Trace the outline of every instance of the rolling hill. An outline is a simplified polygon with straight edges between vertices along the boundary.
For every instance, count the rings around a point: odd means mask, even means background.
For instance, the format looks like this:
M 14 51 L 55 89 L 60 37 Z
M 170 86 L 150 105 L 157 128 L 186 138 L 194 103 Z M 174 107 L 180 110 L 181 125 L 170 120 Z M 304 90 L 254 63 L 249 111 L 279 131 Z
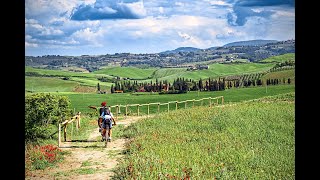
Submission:
M 265 45 L 269 43 L 275 43 L 279 41 L 276 40 L 251 40 L 247 41 L 241 41 L 229 43 L 224 45 L 223 47 L 241 46 L 260 46 Z

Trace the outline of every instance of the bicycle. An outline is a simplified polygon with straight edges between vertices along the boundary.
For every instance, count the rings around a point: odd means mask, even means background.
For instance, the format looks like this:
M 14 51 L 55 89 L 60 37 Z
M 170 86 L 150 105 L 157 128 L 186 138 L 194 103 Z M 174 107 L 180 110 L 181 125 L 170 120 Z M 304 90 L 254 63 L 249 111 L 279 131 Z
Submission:
M 103 121 L 102 117 L 99 117 L 99 132 L 101 132 L 102 139 L 101 140 L 102 142 L 105 141 L 105 147 L 107 147 L 108 142 L 111 142 L 111 139 L 109 137 L 109 126 L 108 124 L 104 125 L 103 124 L 102 125 Z M 109 122 L 112 123 L 112 121 Z M 115 125 L 114 123 L 113 125 Z

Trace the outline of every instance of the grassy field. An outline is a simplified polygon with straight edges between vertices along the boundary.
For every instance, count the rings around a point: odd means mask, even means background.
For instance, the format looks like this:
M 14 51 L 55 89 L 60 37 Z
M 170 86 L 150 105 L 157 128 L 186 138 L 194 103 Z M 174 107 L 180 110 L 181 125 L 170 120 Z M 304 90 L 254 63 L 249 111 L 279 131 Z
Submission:
M 166 80 L 171 83 L 179 77 L 198 81 L 200 79 L 217 78 L 232 75 L 236 75 L 253 73 L 264 72 L 272 68 L 276 63 L 272 60 L 266 60 L 270 63 L 258 63 L 224 64 L 214 63 L 209 65 L 209 69 L 203 70 L 189 71 L 185 68 L 148 68 L 142 69 L 134 67 L 107 67 L 100 70 L 89 73 L 87 72 L 75 72 L 63 70 L 54 70 L 25 67 L 25 72 L 34 72 L 44 76 L 58 76 L 48 80 L 54 84 L 58 84 L 62 81 L 58 78 L 62 77 L 66 77 L 70 79 L 65 81 L 67 87 L 62 87 L 62 90 L 58 90 L 59 92 L 66 91 L 71 86 L 71 82 L 75 82 L 85 86 L 96 87 L 98 83 L 99 83 L 103 91 L 110 91 L 112 83 L 108 82 L 101 82 L 96 78 L 105 77 L 109 79 L 113 79 L 117 76 L 121 77 L 125 77 L 138 80 L 138 82 L 154 82 L 157 80 Z M 26 79 L 26 83 L 33 82 L 32 87 L 35 89 L 44 89 L 44 92 L 52 92 L 57 91 L 57 88 L 53 85 L 51 89 L 49 83 L 44 83 L 36 83 L 38 78 L 28 76 Z M 294 57 L 294 53 L 285 55 L 273 57 L 273 59 L 282 59 L 282 60 Z M 26 84 L 26 87 L 29 88 L 30 84 Z M 26 90 L 31 92 L 30 88 Z
M 75 111 L 79 111 L 83 113 L 92 112 L 92 109 L 89 109 L 88 106 L 100 106 L 101 101 L 107 101 L 109 106 L 118 105 L 134 104 L 157 103 L 155 102 L 165 103 L 171 101 L 182 101 L 192 99 L 199 99 L 203 98 L 212 97 L 224 96 L 225 103 L 233 102 L 237 102 L 269 96 L 283 93 L 294 92 L 296 87 L 293 85 L 275 85 L 277 86 L 259 87 L 254 87 L 234 89 L 228 89 L 224 91 L 215 91 L 193 92 L 189 92 L 185 94 L 163 95 L 156 94 L 152 95 L 133 95 L 128 93 L 118 94 L 104 94 L 82 93 L 68 93 L 70 92 L 62 93 L 57 93 L 53 92 L 53 94 L 57 94 L 65 96 L 68 96 L 71 102 L 71 108 L 75 109 Z M 153 107 L 150 112 L 155 112 L 157 108 Z M 160 111 L 165 111 L 167 107 L 162 107 Z M 146 113 L 146 109 L 141 109 L 142 113 Z M 133 108 L 130 110 L 135 111 L 135 109 Z
M 91 73 L 75 72 L 70 71 L 56 70 L 45 69 L 35 68 L 30 67 L 26 66 L 25 68 L 25 72 L 34 72 L 38 73 L 42 75 L 49 75 L 53 76 L 68 77 L 73 77 L 71 76 L 78 77 L 96 77 L 96 75 Z
M 185 69 L 177 70 L 176 73 L 172 73 L 172 70 L 169 69 L 171 68 L 165 69 L 171 71 L 167 76 L 157 76 L 159 81 L 160 80 L 167 80 L 168 82 L 172 82 L 179 77 L 189 79 L 198 80 L 200 79 L 216 78 L 232 75 L 247 74 L 252 73 L 263 72 L 268 70 L 274 66 L 274 63 L 268 63 L 264 64 L 260 63 L 253 63 L 231 64 L 221 64 L 216 63 L 209 65 L 209 69 L 204 70 L 188 71 Z M 142 82 L 146 81 L 150 83 L 150 79 L 148 80 L 140 81 Z M 161 74 L 162 74 L 166 73 L 164 69 Z M 152 79 L 153 83 L 156 79 L 154 78 Z
M 281 71 L 269 72 L 269 73 L 264 75 L 263 77 L 262 75 L 262 80 L 264 81 L 268 79 L 280 79 L 282 82 L 283 78 L 285 78 L 285 82 L 287 82 L 288 78 L 290 78 L 294 84 L 295 76 L 295 70 L 293 69 L 289 70 L 285 70 Z
M 101 90 L 110 91 L 110 88 L 113 83 L 107 82 L 100 82 L 97 78 L 102 76 L 106 77 L 113 78 L 112 76 L 101 74 L 86 73 L 66 71 L 60 70 L 55 70 L 41 69 L 29 67 L 25 67 L 25 72 L 35 72 L 39 74 L 45 76 L 43 77 L 25 76 L 25 91 L 46 92 L 57 92 L 55 91 L 64 92 L 72 92 L 78 84 L 84 86 L 97 87 L 98 82 L 100 84 Z M 67 80 L 62 80 L 61 77 L 65 77 L 70 78 Z M 51 77 L 45 77 L 46 76 L 53 76 Z
M 259 62 L 273 62 L 278 63 L 288 61 L 290 60 L 295 61 L 295 53 L 289 53 L 285 54 L 277 56 L 270 57 Z
M 155 71 L 154 72 L 152 76 L 152 78 L 158 78 L 160 79 L 164 77 L 173 76 L 177 74 L 180 74 L 186 72 L 186 68 L 163 68 L 159 69 Z
M 58 78 L 44 77 L 30 77 L 26 76 L 25 79 L 25 89 L 26 91 L 35 92 L 72 92 L 73 90 L 79 83 L 71 81 L 66 81 Z
M 103 74 L 122 77 L 125 77 L 133 79 L 146 79 L 151 77 L 153 73 L 153 72 L 157 70 L 157 68 L 139 69 L 141 68 L 131 67 L 108 67 L 110 68 L 105 68 L 100 70 L 94 71 L 93 74 Z
M 164 113 L 151 119 L 142 120 L 135 124 L 124 130 L 124 137 L 135 138 L 128 146 L 126 157 L 115 171 L 117 175 L 114 179 L 236 179 L 295 179 L 295 116 L 294 93 L 290 93 L 285 95 L 280 95 L 250 102 L 244 102 L 235 104 L 231 106 L 207 108 L 209 107 L 196 107 L 193 109 L 173 111 L 169 113 Z
M 112 83 L 100 82 L 97 78 L 102 76 L 111 79 L 115 78 L 117 76 L 124 78 L 124 77 L 138 80 L 138 82 L 147 82 L 159 80 L 166 80 L 171 83 L 179 77 L 184 78 L 196 80 L 202 79 L 215 78 L 231 75 L 244 74 L 250 73 L 263 72 L 268 70 L 274 66 L 274 62 L 262 64 L 263 63 L 253 63 L 231 64 L 220 64 L 216 63 L 209 65 L 209 69 L 205 70 L 189 71 L 185 68 L 151 68 L 143 69 L 132 67 L 112 67 L 106 68 L 96 71 L 90 73 L 84 72 L 75 72 L 59 70 L 40 69 L 36 68 L 29 67 L 25 67 L 25 72 L 35 72 L 41 75 L 52 76 L 67 77 L 71 79 L 68 81 L 74 81 L 86 86 L 94 87 L 99 83 L 105 90 L 110 91 Z M 39 85 L 33 85 L 37 86 L 41 86 L 40 82 Z

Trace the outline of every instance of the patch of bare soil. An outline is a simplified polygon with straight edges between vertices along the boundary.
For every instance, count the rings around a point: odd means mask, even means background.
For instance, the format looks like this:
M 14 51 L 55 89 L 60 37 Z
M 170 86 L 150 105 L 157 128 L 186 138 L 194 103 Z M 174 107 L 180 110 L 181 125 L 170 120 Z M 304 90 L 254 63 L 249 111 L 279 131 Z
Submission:
M 79 86 L 74 87 L 73 91 L 75 92 L 79 92 L 88 93 L 96 92 L 96 88 L 87 86 L 77 85 Z
M 62 142 L 60 149 L 64 151 L 68 151 L 71 153 L 66 156 L 65 160 L 61 163 L 59 163 L 56 167 L 48 168 L 44 170 L 40 170 L 32 171 L 30 176 L 26 177 L 26 179 L 39 180 L 48 179 L 54 180 L 61 179 L 69 180 L 73 179 L 98 180 L 107 180 L 112 178 L 113 174 L 113 169 L 117 166 L 119 158 L 121 158 L 124 156 L 122 152 L 125 150 L 125 144 L 129 139 L 117 139 L 107 143 L 109 144 L 105 147 L 105 143 L 100 141 L 101 139 L 100 133 L 98 131 L 98 127 L 91 132 L 87 142 Z M 145 117 L 139 116 L 141 117 L 131 117 L 117 122 L 117 125 L 122 124 L 125 126 L 135 122 L 140 119 Z

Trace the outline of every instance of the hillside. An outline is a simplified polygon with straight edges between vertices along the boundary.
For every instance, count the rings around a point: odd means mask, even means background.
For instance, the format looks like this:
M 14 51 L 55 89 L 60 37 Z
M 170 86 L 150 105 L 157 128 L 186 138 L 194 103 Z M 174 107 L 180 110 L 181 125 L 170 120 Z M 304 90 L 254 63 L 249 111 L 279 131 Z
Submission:
M 265 45 L 269 43 L 275 43 L 279 41 L 276 40 L 250 40 L 246 41 L 242 41 L 234 42 L 223 45 L 223 47 L 241 46 L 260 46 Z
M 285 54 L 277 56 L 273 56 L 260 61 L 261 62 L 272 62 L 281 63 L 287 61 L 295 61 L 295 53 L 288 53 L 286 54 Z
M 253 62 L 259 61 L 271 57 L 288 53 L 295 53 L 295 40 L 279 41 L 273 42 L 267 41 L 255 40 L 257 41 L 241 42 L 242 43 L 258 44 L 254 46 L 230 46 L 228 45 L 220 47 L 213 47 L 205 49 L 200 49 L 192 47 L 183 47 L 172 50 L 165 51 L 166 53 L 135 54 L 131 53 L 120 53 L 91 56 L 87 55 L 79 56 L 64 56 L 50 55 L 34 57 L 32 56 L 25 56 L 25 65 L 29 67 L 33 67 L 56 70 L 65 70 L 75 72 L 91 72 L 102 69 L 106 67 L 115 67 L 113 66 L 128 67 L 146 68 L 150 67 L 159 68 L 171 67 L 175 68 L 192 66 L 198 63 L 204 64 L 213 62 L 217 62 L 217 63 L 230 61 L 234 58 L 239 60 L 244 59 Z M 239 42 L 235 42 L 233 45 L 239 44 Z
M 126 156 L 116 170 L 118 179 L 134 179 L 139 177 L 141 179 L 157 179 L 157 177 L 171 177 L 181 179 L 187 179 L 186 177 L 193 179 L 246 179 L 249 177 L 253 179 L 292 179 L 295 175 L 295 138 L 294 134 L 295 128 L 295 118 L 294 93 L 290 93 L 277 96 L 264 98 L 249 102 L 237 103 L 224 106 L 218 106 L 213 108 L 205 107 L 197 107 L 185 110 L 172 111 L 168 113 L 164 113 L 151 119 L 146 119 L 134 124 L 124 131 L 124 135 L 135 139 L 128 146 L 130 152 Z M 125 170 L 129 167 L 133 167 L 130 172 Z
M 189 47 L 180 47 L 174 50 L 170 50 L 158 53 L 161 54 L 168 54 L 172 53 L 187 52 L 193 52 L 201 50 L 199 48 Z
M 182 78 L 198 82 L 201 78 L 204 81 L 211 79 L 225 78 L 230 79 L 243 79 L 256 81 L 263 74 L 270 71 L 280 71 L 271 75 L 265 76 L 261 79 L 264 81 L 271 78 L 280 80 L 285 82 L 289 79 L 294 80 L 292 76 L 285 73 L 281 73 L 281 71 L 290 69 L 294 70 L 294 65 L 295 53 L 282 54 L 284 55 L 274 56 L 257 62 L 242 62 L 237 59 L 222 63 L 211 62 L 204 66 L 208 68 L 191 70 L 187 68 L 156 68 L 150 67 L 146 68 L 111 66 L 106 66 L 99 70 L 91 72 L 76 72 L 64 70 L 52 69 L 34 68 L 26 66 L 25 70 L 26 80 L 26 92 L 87 92 L 96 93 L 98 88 L 98 82 L 102 93 L 103 92 L 111 92 L 111 86 L 115 87 L 116 82 L 120 83 L 126 81 L 134 81 L 137 83 L 148 83 L 152 84 L 158 81 L 163 83 L 165 81 L 171 84 L 179 78 Z M 136 90 L 141 85 L 137 86 L 133 89 Z M 287 63 L 293 61 L 293 63 Z

